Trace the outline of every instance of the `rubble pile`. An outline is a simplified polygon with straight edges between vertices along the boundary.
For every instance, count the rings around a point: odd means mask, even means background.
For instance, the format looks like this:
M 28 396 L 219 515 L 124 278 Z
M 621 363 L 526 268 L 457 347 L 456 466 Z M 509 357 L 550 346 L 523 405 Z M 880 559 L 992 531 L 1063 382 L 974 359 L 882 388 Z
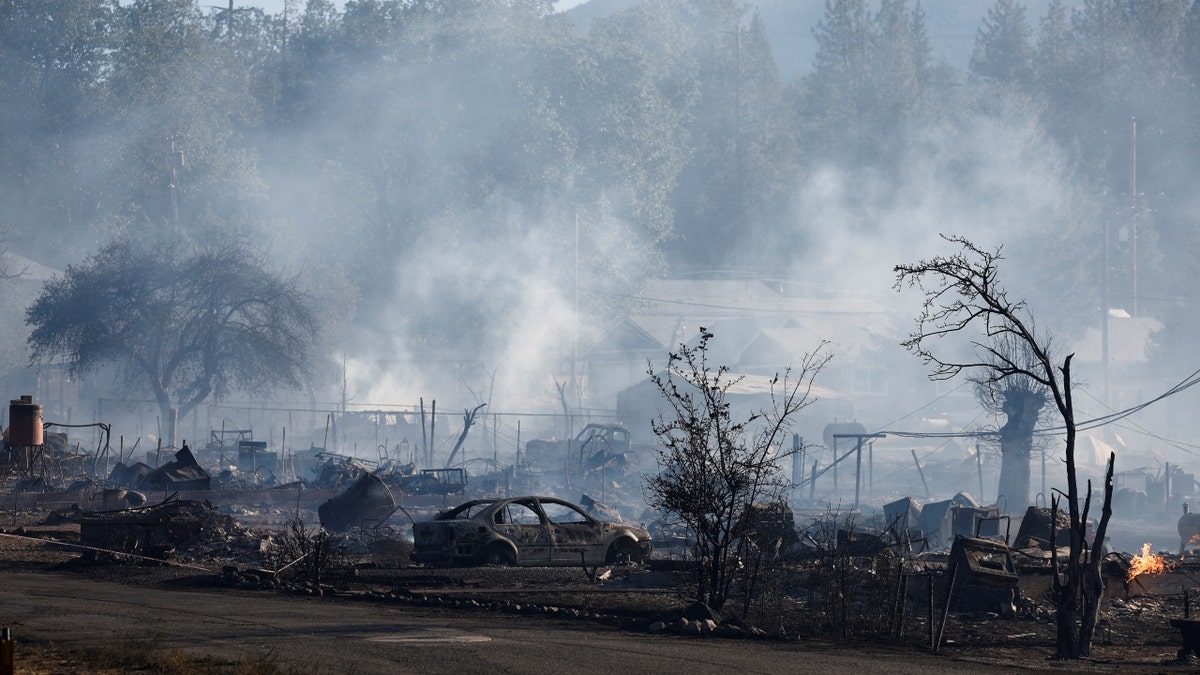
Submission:
M 749 625 L 742 619 L 735 617 L 723 620 L 720 614 L 702 603 L 696 602 L 684 608 L 668 614 L 655 620 L 649 624 L 648 631 L 652 633 L 665 632 L 683 635 L 724 637 L 731 638 L 765 637 L 770 634 L 761 628 Z
M 232 517 L 220 513 L 214 505 L 206 501 L 183 500 L 172 498 L 152 506 L 113 511 L 85 513 L 79 517 L 81 544 L 101 551 L 89 551 L 93 559 L 105 551 L 134 554 L 158 559 L 181 558 L 211 560 L 234 556 L 242 549 L 251 549 L 250 536 Z
M 95 464 L 94 457 L 80 451 L 79 446 L 71 447 L 67 434 L 44 431 L 43 445 L 35 447 L 12 446 L 8 442 L 9 428 L 3 430 L 3 450 L 0 454 L 0 475 L 11 475 L 16 477 L 15 486 L 19 492 L 51 492 L 70 489 L 78 476 L 93 472 Z
M 1021 522 L 1013 547 L 1018 549 L 1031 548 L 1039 548 L 1045 550 L 1070 545 L 1070 520 L 1066 513 L 1060 510 L 1055 514 L 1050 508 L 1030 506 Z
M 316 488 L 340 489 L 348 486 L 364 474 L 368 473 L 372 470 L 364 461 L 353 458 L 329 453 L 319 453 L 316 458 L 319 463 L 316 469 L 316 476 L 311 483 Z
M 210 490 L 212 481 L 210 475 L 199 463 L 186 444 L 174 456 L 174 460 L 155 468 L 141 462 L 130 465 L 118 463 L 109 474 L 109 481 L 132 489 L 149 490 Z

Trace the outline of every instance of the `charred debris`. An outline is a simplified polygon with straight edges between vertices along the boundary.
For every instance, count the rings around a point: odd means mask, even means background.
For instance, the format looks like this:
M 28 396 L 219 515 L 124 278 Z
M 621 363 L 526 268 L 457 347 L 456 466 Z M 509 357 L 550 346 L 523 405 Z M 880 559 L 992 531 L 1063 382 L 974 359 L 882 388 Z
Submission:
M 69 429 L 43 423 L 36 408 L 29 424 L 13 413 L 0 465 L 11 500 L 11 522 L 0 524 L 6 537 L 34 538 L 79 552 L 78 564 L 184 565 L 210 571 L 225 585 L 313 594 L 346 593 L 389 570 L 410 568 L 412 523 L 474 498 L 574 491 L 579 505 L 601 521 L 641 523 L 651 535 L 654 551 L 650 561 L 576 573 L 576 584 L 686 589 L 691 541 L 686 527 L 644 509 L 636 474 L 647 470 L 648 449 L 635 446 L 619 425 L 591 424 L 569 441 L 531 440 L 513 463 L 476 476 L 461 467 L 419 469 L 416 463 L 381 457 L 375 461 L 310 447 L 307 452 L 283 455 L 245 430 L 214 432 L 205 446 L 170 448 L 112 453 L 107 439 L 94 451 L 70 440 Z M 706 607 L 659 613 L 643 626 L 654 631 L 735 636 L 776 635 L 809 631 L 852 637 L 908 637 L 938 650 L 948 625 L 974 619 L 1043 618 L 1052 611 L 1046 600 L 1054 556 L 1066 545 L 1066 514 L 1033 505 L 1017 518 L 962 491 L 950 499 L 922 503 L 911 497 L 896 499 L 876 511 L 826 507 L 794 511 L 790 504 L 757 504 L 741 530 L 754 542 L 744 563 L 749 572 L 722 616 Z M 1178 591 L 1152 579 L 1195 566 L 1194 553 L 1176 558 L 1146 546 L 1138 555 L 1108 551 L 1103 566 L 1107 591 L 1106 611 L 1121 612 L 1134 596 Z M 1196 548 L 1200 518 L 1185 512 L 1177 523 L 1182 548 Z M 443 595 L 392 590 L 387 598 L 455 605 Z M 494 601 L 495 608 L 523 611 L 518 601 Z M 1179 617 L 1181 632 L 1196 630 L 1189 613 Z M 566 460 L 575 472 L 543 471 Z M 13 404 L 33 406 L 26 396 Z

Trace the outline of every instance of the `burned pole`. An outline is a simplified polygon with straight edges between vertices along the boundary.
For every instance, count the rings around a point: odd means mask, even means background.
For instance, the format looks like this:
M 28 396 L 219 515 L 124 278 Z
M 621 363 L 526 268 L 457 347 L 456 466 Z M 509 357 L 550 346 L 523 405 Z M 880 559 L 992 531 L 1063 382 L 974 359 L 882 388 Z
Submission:
M 835 449 L 837 446 L 837 439 L 842 438 L 851 438 L 856 439 L 856 451 L 855 497 L 854 506 L 856 510 L 859 508 L 861 485 L 862 454 L 863 441 L 866 437 L 872 439 L 885 437 L 887 435 L 880 433 L 873 434 L 833 434 Z
M 914 449 L 910 449 L 912 456 L 923 485 L 926 497 L 928 500 L 930 497 L 929 487 L 919 460 Z
M 979 498 L 982 502 L 983 498 L 984 486 L 982 466 L 981 451 L 980 445 L 977 442 L 976 447 L 976 455 L 979 486 Z
M 809 485 L 809 499 L 812 500 L 815 498 L 815 484 L 818 473 L 818 461 L 814 460 L 812 465 L 811 474 Z
M 428 436 L 426 422 L 426 416 L 423 397 L 419 398 L 420 418 L 422 434 L 421 455 L 422 463 L 429 468 L 428 458 L 429 454 L 428 449 Z

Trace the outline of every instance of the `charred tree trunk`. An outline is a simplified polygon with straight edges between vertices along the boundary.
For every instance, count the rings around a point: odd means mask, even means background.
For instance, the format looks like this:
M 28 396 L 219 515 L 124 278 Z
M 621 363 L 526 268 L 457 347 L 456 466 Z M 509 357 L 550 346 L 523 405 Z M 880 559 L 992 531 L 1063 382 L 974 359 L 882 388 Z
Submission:
M 465 440 L 471 427 L 473 426 L 476 415 L 487 404 L 480 404 L 471 411 L 464 410 L 463 421 L 463 428 L 445 464 L 445 468 L 451 468 L 454 460 Z
M 1075 450 L 1076 444 L 1076 430 L 1070 386 L 1063 389 L 1061 408 L 1066 428 L 1066 445 L 1067 495 L 1070 524 L 1070 544 L 1065 567 L 1055 552 L 1052 559 L 1053 573 L 1053 592 L 1056 605 L 1057 642 L 1056 659 L 1077 659 L 1090 656 L 1093 637 L 1104 587 L 1101 572 L 1102 554 L 1109 521 L 1111 517 L 1112 484 L 1115 455 L 1110 455 L 1106 473 L 1101 514 L 1090 550 L 1086 540 L 1088 515 L 1092 498 L 1092 488 L 1089 480 L 1081 509 L 1078 491 Z M 1062 369 L 1064 381 L 1070 383 L 1071 356 L 1067 356 Z M 1056 497 L 1053 501 L 1055 510 L 1059 501 Z
M 1112 513 L 1111 508 L 1115 453 L 1110 453 L 1105 476 L 1104 497 L 1101 514 L 1092 546 L 1091 555 L 1087 563 L 1083 584 L 1082 624 L 1079 633 L 1080 657 L 1091 657 L 1090 648 L 1099 616 L 1099 610 L 1104 591 L 1104 583 L 1101 569 L 1108 523 Z
M 1025 389 L 1012 389 L 1004 392 L 1003 412 L 1006 416 L 1006 422 L 999 432 L 1001 451 L 1001 469 L 997 494 L 1006 498 L 1006 512 L 1023 514 L 1029 505 L 1031 454 L 1034 429 L 1045 401 L 1045 396 Z

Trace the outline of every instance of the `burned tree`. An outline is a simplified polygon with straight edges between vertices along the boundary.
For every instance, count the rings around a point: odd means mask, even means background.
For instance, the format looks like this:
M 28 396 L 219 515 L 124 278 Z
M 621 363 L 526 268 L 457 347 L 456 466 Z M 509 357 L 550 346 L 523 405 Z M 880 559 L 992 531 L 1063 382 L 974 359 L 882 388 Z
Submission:
M 677 516 L 694 535 L 696 599 L 719 611 L 741 570 L 752 539 L 743 535 L 750 525 L 756 504 L 780 501 L 787 483 L 778 463 L 792 452 L 783 442 L 797 413 L 810 404 L 813 379 L 831 357 L 822 353 L 823 346 L 804 357 L 797 372 L 790 368 L 772 380 L 770 409 L 752 413 L 746 420 L 735 421 L 727 393 L 743 378 L 731 375 L 726 365 L 715 368 L 708 362 L 708 345 L 714 334 L 701 327 L 699 342 L 694 348 L 681 343 L 678 351 L 669 355 L 665 370 L 657 374 L 651 366 L 649 376 L 670 408 L 651 423 L 660 444 L 657 459 L 661 472 L 646 479 L 647 498 L 651 507 Z
M 1089 657 L 1104 586 L 1100 567 L 1107 526 L 1110 518 L 1114 456 L 1110 455 L 1105 478 L 1103 502 L 1095 536 L 1089 548 L 1087 541 L 1087 526 L 1092 497 L 1090 480 L 1081 503 L 1078 486 L 1075 457 L 1076 427 L 1071 388 L 1071 354 L 1055 366 L 1051 341 L 1037 333 L 1024 301 L 1012 301 L 997 280 L 1001 251 L 982 249 L 963 237 L 942 235 L 945 240 L 961 248 L 957 254 L 896 266 L 895 288 L 918 287 L 926 294 L 915 332 L 902 344 L 932 367 L 931 379 L 949 379 L 966 371 L 976 373 L 979 382 L 997 386 L 1015 378 L 1025 378 L 1046 390 L 1065 428 L 1069 546 L 1066 561 L 1054 554 L 1052 565 L 1057 630 L 1056 658 Z M 961 360 L 943 358 L 933 350 L 944 338 L 973 333 L 972 356 Z M 1014 352 L 1005 346 L 1022 345 L 1022 351 Z M 1060 501 L 1056 496 L 1051 503 L 1056 512 Z
M 315 335 L 316 318 L 295 281 L 268 272 L 266 263 L 243 244 L 232 244 L 191 252 L 176 244 L 164 244 L 144 249 L 119 240 L 106 246 L 78 266 L 70 266 L 63 275 L 46 283 L 34 303 L 26 310 L 26 323 L 33 329 L 29 339 L 33 363 L 63 358 L 75 370 L 88 371 L 112 363 L 127 384 L 147 390 L 156 400 L 171 444 L 173 408 L 182 416 L 210 397 L 219 399 L 235 390 L 254 390 L 269 386 L 300 386 L 307 371 L 308 354 Z
M 998 380 L 991 376 L 993 368 L 985 368 L 982 375 L 972 377 L 977 398 L 988 413 L 1004 415 L 1005 420 L 998 433 L 1002 461 L 997 494 L 1005 496 L 1007 512 L 1023 514 L 1029 505 L 1030 469 L 1034 430 L 1050 402 L 1048 388 L 1027 375 L 1015 374 Z M 1035 355 L 1027 344 L 1010 334 L 996 336 L 993 346 L 1009 361 L 1020 364 L 1025 370 L 1036 367 Z M 1003 362 L 994 359 L 993 366 L 1004 366 Z

